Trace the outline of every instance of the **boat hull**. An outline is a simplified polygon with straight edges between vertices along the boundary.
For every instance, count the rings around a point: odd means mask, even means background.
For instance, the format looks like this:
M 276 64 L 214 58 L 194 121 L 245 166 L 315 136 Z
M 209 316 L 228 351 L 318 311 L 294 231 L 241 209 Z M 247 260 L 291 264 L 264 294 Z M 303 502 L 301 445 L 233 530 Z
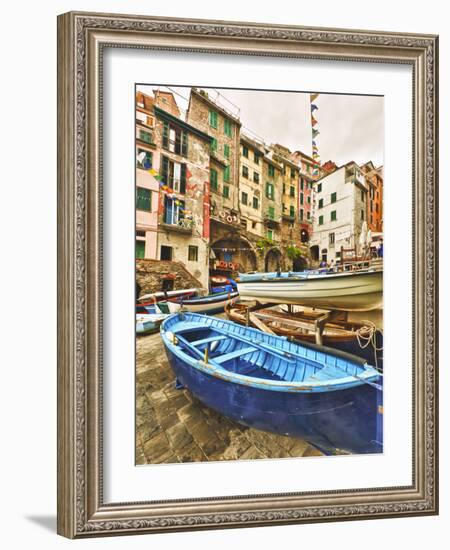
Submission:
M 296 304 L 325 309 L 351 311 L 367 311 L 381 308 L 383 303 L 383 294 L 382 290 L 383 278 L 382 271 L 369 271 L 361 273 L 340 273 L 326 274 L 309 277 L 285 277 L 243 281 L 238 282 L 238 291 L 242 300 L 256 300 L 262 303 Z
M 192 300 L 188 300 L 177 303 L 172 302 L 168 302 L 168 306 L 171 313 L 175 313 L 181 310 L 197 313 L 211 314 L 223 312 L 226 306 L 234 304 L 238 298 L 238 293 L 224 293 L 226 295 L 223 296 L 216 294 Z
M 179 383 L 189 389 L 193 395 L 209 407 L 237 422 L 252 428 L 304 439 L 329 454 L 346 453 L 365 454 L 382 452 L 382 392 L 369 385 L 364 385 L 339 391 L 312 393 L 294 393 L 284 392 L 276 393 L 244 385 L 234 384 L 196 369 L 166 348 L 167 357 Z

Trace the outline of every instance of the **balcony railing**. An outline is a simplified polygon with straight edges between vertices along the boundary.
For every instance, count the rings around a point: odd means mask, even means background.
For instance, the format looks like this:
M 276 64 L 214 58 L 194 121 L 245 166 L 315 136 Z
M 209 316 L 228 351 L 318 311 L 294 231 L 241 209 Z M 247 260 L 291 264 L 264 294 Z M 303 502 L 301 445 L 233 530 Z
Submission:
M 194 221 L 189 219 L 184 218 L 180 218 L 177 222 L 173 223 L 168 222 L 164 221 L 160 224 L 162 228 L 169 231 L 173 231 L 186 234 L 191 234 L 193 230 Z

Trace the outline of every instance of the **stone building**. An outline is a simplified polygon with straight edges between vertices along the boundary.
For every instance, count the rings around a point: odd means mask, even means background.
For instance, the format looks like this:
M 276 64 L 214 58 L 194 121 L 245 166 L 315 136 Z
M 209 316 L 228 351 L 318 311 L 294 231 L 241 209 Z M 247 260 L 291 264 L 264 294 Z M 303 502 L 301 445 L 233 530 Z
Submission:
M 176 260 L 183 263 L 192 275 L 201 282 L 204 287 L 208 289 L 209 237 L 209 191 L 210 169 L 210 148 L 211 138 L 205 133 L 174 115 L 173 105 L 166 110 L 154 105 L 155 123 L 155 139 L 159 162 L 160 189 L 158 215 L 158 243 L 157 260 Z
M 264 236 L 264 226 L 262 216 L 263 163 L 264 155 L 266 151 L 264 145 L 241 133 L 240 177 L 239 182 L 239 202 L 241 232 L 247 233 L 250 239 L 259 239 Z
M 351 161 L 333 172 L 324 176 L 314 183 L 314 187 L 317 204 L 316 214 L 313 219 L 313 231 L 310 243 L 311 258 L 315 264 L 321 261 L 334 262 L 341 260 L 341 250 L 354 250 L 357 255 L 361 253 L 359 241 L 361 232 L 364 226 L 367 227 L 367 204 L 368 188 L 364 174 L 355 162 Z
M 246 271 L 257 269 L 257 258 L 254 246 L 241 226 L 239 181 L 240 177 L 240 158 L 241 154 L 240 137 L 241 123 L 237 114 L 232 113 L 216 100 L 212 98 L 208 92 L 192 88 L 190 96 L 187 117 L 187 121 L 210 136 L 211 140 L 210 159 L 210 207 L 210 274 L 233 276 L 240 270 Z
M 269 147 L 263 159 L 262 170 L 263 181 L 262 204 L 262 218 L 264 226 L 264 238 L 262 242 L 267 245 L 262 252 L 264 254 L 261 269 L 265 271 L 274 271 L 283 267 L 283 256 L 281 247 L 282 241 L 281 227 L 282 223 L 282 211 L 281 207 L 283 172 L 283 166 L 274 160 L 274 151 Z
M 361 170 L 365 175 L 368 188 L 367 213 L 367 221 L 368 229 L 372 231 L 372 233 L 379 233 L 383 232 L 383 166 L 376 168 L 370 160 L 369 162 L 361 166 Z
M 158 208 L 159 184 L 150 170 L 159 168 L 159 156 L 156 152 L 155 134 L 154 98 L 139 92 L 136 95 L 136 218 L 136 258 L 156 258 L 157 250 Z

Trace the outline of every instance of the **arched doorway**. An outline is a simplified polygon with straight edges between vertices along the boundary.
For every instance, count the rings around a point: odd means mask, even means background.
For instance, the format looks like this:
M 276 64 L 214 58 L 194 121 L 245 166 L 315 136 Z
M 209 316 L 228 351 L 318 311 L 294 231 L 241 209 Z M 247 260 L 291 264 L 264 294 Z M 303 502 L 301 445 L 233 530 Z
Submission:
M 319 259 L 319 246 L 317 245 L 315 245 L 310 247 L 310 252 L 312 261 L 318 261 Z
M 232 263 L 239 267 L 233 271 L 249 272 L 249 271 L 257 271 L 257 256 L 250 242 L 242 238 L 235 236 L 237 237 L 223 238 L 218 240 L 211 245 L 211 248 L 214 253 L 216 260 L 220 262 L 224 262 L 228 264 Z
M 309 239 L 309 235 L 307 230 L 306 229 L 302 229 L 300 233 L 300 238 L 302 243 L 304 244 L 308 243 Z
M 280 250 L 276 248 L 271 248 L 267 253 L 265 259 L 265 272 L 272 272 L 277 271 L 281 269 L 281 262 L 282 256 Z
M 297 272 L 304 271 L 307 269 L 307 262 L 304 258 L 300 256 L 300 257 L 294 259 L 292 263 L 292 270 Z

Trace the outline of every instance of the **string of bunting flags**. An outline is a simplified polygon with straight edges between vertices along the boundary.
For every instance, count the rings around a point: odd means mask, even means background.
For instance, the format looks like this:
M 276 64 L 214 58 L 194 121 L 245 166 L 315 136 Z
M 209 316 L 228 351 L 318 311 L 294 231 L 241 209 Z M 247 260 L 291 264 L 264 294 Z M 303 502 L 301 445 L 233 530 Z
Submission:
M 315 162 L 313 166 L 313 170 L 312 174 L 314 177 L 319 175 L 320 157 L 316 139 L 320 133 L 317 127 L 319 122 L 315 116 L 315 112 L 318 110 L 318 106 L 313 102 L 318 98 L 319 94 L 315 93 L 310 95 L 310 107 L 311 117 L 312 139 L 312 157 Z
M 169 198 L 174 199 L 174 204 L 177 206 L 181 206 L 185 203 L 177 198 L 175 190 L 168 186 L 162 181 L 162 177 L 157 170 L 151 168 L 147 171 L 159 182 L 159 187 L 162 192 Z M 184 209 L 180 208 L 179 211 L 187 217 L 192 214 L 192 210 Z

